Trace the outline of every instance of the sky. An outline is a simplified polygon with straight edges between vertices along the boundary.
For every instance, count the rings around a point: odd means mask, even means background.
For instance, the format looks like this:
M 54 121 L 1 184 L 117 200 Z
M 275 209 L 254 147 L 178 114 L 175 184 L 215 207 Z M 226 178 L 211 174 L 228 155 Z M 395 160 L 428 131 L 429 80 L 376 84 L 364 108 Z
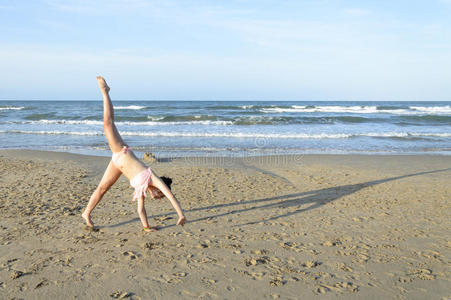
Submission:
M 351 1 L 329 0 L 236 0 L 219 1 L 169 0 L 160 1 L 143 0 L 0 0 L 0 100 L 93 100 L 99 98 L 95 76 L 103 75 L 111 87 L 111 98 L 119 100 L 319 100 L 451 101 L 451 0 L 433 0 L 423 1 L 407 0 Z

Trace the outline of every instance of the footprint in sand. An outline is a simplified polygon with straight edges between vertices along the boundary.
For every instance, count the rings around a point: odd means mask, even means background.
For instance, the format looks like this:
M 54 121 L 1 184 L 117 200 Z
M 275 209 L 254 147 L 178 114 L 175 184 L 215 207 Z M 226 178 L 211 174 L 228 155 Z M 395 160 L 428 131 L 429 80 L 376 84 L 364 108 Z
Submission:
M 12 279 L 16 279 L 25 275 L 25 273 L 21 271 L 15 270 L 13 270 L 10 275 L 11 280 Z
M 248 258 L 244 260 L 245 265 L 249 267 L 250 266 L 254 266 L 262 264 L 266 264 L 266 263 L 270 262 L 270 258 L 266 256 L 262 256 L 264 257 L 256 258 Z
M 255 250 L 251 251 L 252 254 L 259 255 L 264 255 L 269 254 L 269 251 L 265 249 L 261 249 L 263 250 Z
M 154 217 L 154 220 L 160 222 L 162 222 L 173 219 L 173 217 L 165 216 L 161 216 L 163 217 Z
M 161 248 L 163 246 L 160 243 L 156 242 L 147 242 L 143 244 L 142 243 L 142 247 L 145 249 L 150 250 Z
M 329 247 L 331 247 L 336 246 L 342 244 L 341 241 L 335 240 L 337 241 L 327 241 L 321 244 L 324 246 Z
M 406 274 L 409 276 L 410 276 L 423 280 L 433 280 L 437 277 L 433 274 L 432 275 L 432 270 L 428 269 L 416 269 Z
M 359 287 L 354 284 L 355 283 L 349 282 L 339 282 L 334 285 L 335 287 L 340 289 L 342 291 L 356 292 L 359 291 Z
M 206 243 L 199 243 L 196 247 L 200 249 L 207 248 L 210 246 Z
M 283 242 L 279 244 L 281 245 L 280 246 L 285 249 L 294 251 L 299 252 L 301 252 L 303 247 L 303 245 L 302 243 L 292 242 Z
M 339 282 L 332 285 L 321 284 L 314 292 L 318 294 L 323 294 L 329 291 L 334 291 L 338 293 L 349 292 L 357 292 L 359 291 L 359 287 L 353 283 L 351 282 Z
M 269 282 L 270 286 L 281 286 L 285 285 L 286 281 L 282 278 L 284 277 L 277 277 L 273 279 Z
M 210 279 L 206 277 L 202 277 L 201 280 L 204 284 L 209 285 L 213 285 L 217 283 L 217 280 L 214 279 Z
M 330 292 L 330 289 L 324 286 L 321 286 L 317 288 L 314 291 L 314 293 L 319 294 L 324 294 L 328 292 L 329 290 Z
M 322 264 L 321 262 L 315 261 L 307 261 L 303 263 L 302 266 L 311 269 L 309 268 L 314 268 Z
M 413 281 L 413 279 L 408 277 L 399 277 L 398 280 L 400 283 L 409 283 Z
M 209 292 L 205 292 L 203 293 L 197 297 L 199 298 L 197 299 L 210 299 L 217 298 L 217 295 L 213 293 Z
M 228 240 L 236 240 L 239 238 L 235 235 L 228 235 L 224 237 Z
M 115 298 L 123 299 L 126 298 L 130 298 L 133 294 L 128 292 L 118 291 L 112 293 L 111 292 L 110 297 Z
M 239 273 L 250 277 L 254 280 L 262 280 L 267 273 L 265 272 L 255 272 L 244 270 L 239 270 L 235 269 L 233 270 Z
M 36 285 L 34 289 L 38 289 L 39 288 L 45 286 L 49 284 L 47 280 L 48 279 L 44 279 L 42 280 Z
M 347 272 L 353 272 L 353 269 L 350 267 L 344 264 L 341 264 L 337 267 L 340 269 Z
M 136 254 L 132 251 L 128 251 L 121 253 L 126 257 L 127 257 L 131 260 L 137 259 L 139 256 L 140 255 Z

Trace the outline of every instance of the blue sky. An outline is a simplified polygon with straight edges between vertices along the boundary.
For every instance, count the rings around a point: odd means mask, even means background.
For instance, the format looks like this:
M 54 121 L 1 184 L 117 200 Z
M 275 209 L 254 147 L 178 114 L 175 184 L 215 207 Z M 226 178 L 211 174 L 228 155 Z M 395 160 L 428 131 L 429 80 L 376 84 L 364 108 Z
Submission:
M 0 0 L 0 99 L 95 99 L 99 97 L 95 80 L 97 74 L 103 75 L 111 85 L 113 99 L 132 100 L 176 100 L 451 100 L 451 0 L 403 1 L 277 0 L 182 1 L 114 0 L 62 0 L 12 1 Z

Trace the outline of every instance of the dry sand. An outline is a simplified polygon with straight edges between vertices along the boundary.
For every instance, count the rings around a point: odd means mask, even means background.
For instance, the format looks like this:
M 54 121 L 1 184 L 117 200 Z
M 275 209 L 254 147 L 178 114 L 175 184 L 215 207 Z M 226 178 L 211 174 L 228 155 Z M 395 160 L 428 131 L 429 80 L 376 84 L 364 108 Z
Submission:
M 85 228 L 80 214 L 101 177 L 109 159 L 62 153 L 9 150 L 0 152 L 0 299 L 104 299 L 117 298 L 142 299 L 273 299 L 322 299 L 339 298 L 362 299 L 451 299 L 451 183 L 451 156 L 290 156 L 224 159 L 217 158 L 178 159 L 151 165 L 159 175 L 168 175 L 174 178 L 173 190 L 180 200 L 189 221 L 185 227 L 175 226 L 176 216 L 167 199 L 146 201 L 151 226 L 160 225 L 160 232 L 143 233 L 131 196 L 132 190 L 124 177 L 120 179 L 94 211 L 92 216 L 98 230 L 90 231 Z

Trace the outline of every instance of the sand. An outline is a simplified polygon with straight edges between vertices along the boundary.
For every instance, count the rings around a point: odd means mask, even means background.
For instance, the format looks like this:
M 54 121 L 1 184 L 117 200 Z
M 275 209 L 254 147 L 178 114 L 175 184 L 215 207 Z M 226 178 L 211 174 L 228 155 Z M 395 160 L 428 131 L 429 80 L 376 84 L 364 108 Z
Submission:
M 131 200 L 132 190 L 125 178 L 121 178 L 105 196 L 92 215 L 96 230 L 87 230 L 80 215 L 108 163 L 108 158 L 49 152 L 17 150 L 2 150 L 0 156 L 0 299 L 107 299 L 116 298 L 139 299 L 324 299 L 451 299 L 451 175 L 451 156 L 394 156 L 332 155 L 284 156 L 256 158 L 192 158 L 168 160 L 151 165 L 158 174 L 174 177 L 173 190 L 180 201 L 189 221 L 185 227 L 175 226 L 176 216 L 167 199 L 146 201 L 150 224 L 161 228 L 155 233 L 142 232 L 135 205 Z

